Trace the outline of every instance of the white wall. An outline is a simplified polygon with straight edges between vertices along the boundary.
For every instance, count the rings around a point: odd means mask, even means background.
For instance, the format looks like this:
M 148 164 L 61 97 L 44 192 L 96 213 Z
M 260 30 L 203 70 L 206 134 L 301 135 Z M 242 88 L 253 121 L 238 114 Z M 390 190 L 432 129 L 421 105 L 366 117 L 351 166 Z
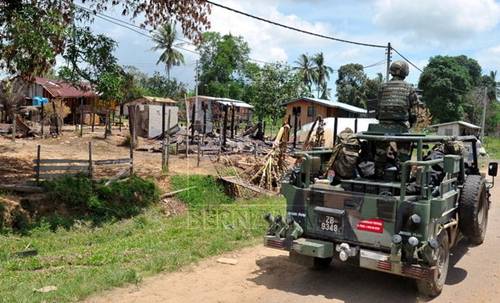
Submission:
M 161 134 L 162 130 L 162 105 L 146 105 L 144 109 L 148 111 L 148 137 L 150 138 L 155 137 Z M 178 122 L 178 106 L 166 106 L 165 115 L 165 124 L 167 130 L 179 123 Z M 170 124 L 168 126 L 168 115 L 169 109 L 171 112 Z

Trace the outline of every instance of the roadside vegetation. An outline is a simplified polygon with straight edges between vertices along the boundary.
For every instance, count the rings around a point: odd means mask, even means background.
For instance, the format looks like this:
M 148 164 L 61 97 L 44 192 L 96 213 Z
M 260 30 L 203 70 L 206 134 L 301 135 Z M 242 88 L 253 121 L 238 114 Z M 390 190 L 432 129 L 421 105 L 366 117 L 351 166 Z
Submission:
M 236 201 L 226 196 L 213 177 L 195 176 L 172 177 L 173 190 L 194 186 L 191 190 L 179 194 L 178 198 L 190 207 L 187 213 L 174 217 L 165 216 L 162 203 L 152 203 L 142 211 L 134 212 L 129 219 L 102 221 L 97 226 L 93 220 L 74 220 L 72 226 L 56 225 L 49 221 L 43 221 L 23 235 L 11 232 L 0 234 L 0 302 L 69 302 L 78 300 L 97 292 L 128 283 L 139 283 L 143 277 L 163 271 L 173 271 L 198 260 L 258 242 L 267 226 L 261 216 L 268 211 L 276 212 L 284 210 L 282 198 L 258 198 L 250 200 Z M 75 208 L 88 203 L 89 207 L 96 210 L 95 216 L 99 217 L 121 213 L 120 207 L 112 211 L 107 210 L 119 202 L 128 203 L 124 198 L 131 194 L 120 189 L 112 195 L 95 184 L 89 188 L 85 181 L 78 178 L 74 180 L 65 180 L 60 183 L 75 182 L 70 189 L 78 188 L 86 193 L 88 199 L 76 199 Z M 25 257 L 15 253 L 35 249 L 38 255 Z M 56 290 L 45 293 L 33 291 L 48 286 L 56 286 Z M 60 191 L 63 184 L 51 184 Z M 71 197 L 59 196 L 62 201 Z M 121 214 L 128 216 L 129 212 Z
M 500 138 L 496 137 L 493 137 L 489 136 L 491 137 L 485 137 L 484 139 L 484 143 L 485 149 L 491 159 L 498 160 L 500 159 Z

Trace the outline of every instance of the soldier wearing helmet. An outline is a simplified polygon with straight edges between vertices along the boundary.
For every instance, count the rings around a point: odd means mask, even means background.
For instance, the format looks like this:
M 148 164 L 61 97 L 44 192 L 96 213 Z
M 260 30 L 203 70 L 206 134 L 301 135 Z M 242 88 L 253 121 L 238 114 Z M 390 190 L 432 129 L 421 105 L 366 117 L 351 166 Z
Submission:
M 412 85 L 403 80 L 409 75 L 409 67 L 407 63 L 403 61 L 394 61 L 390 67 L 390 73 L 392 77 L 389 82 L 383 84 L 379 92 L 377 108 L 377 118 L 382 126 L 386 126 L 390 129 L 395 129 L 400 130 L 397 132 L 408 132 L 411 125 L 415 122 L 412 113 L 412 108 L 418 104 L 418 97 Z

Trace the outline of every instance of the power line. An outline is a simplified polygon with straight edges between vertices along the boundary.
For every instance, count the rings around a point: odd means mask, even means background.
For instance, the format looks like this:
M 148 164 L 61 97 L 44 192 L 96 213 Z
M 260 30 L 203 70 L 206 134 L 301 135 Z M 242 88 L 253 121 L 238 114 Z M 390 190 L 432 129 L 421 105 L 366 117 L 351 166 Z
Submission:
M 75 4 L 75 8 L 76 7 L 87 12 L 91 13 L 102 20 L 106 21 L 121 27 L 125 28 L 143 36 L 151 39 L 153 37 L 149 33 L 150 31 L 146 29 L 134 24 L 102 13 L 98 13 L 94 12 L 88 8 Z M 363 66 L 363 69 L 369 68 L 385 64 L 385 59 L 375 63 Z M 280 63 L 273 62 L 269 62 L 257 59 L 249 58 L 249 60 L 259 63 L 274 65 Z M 182 50 L 190 52 L 197 55 L 200 55 L 200 53 L 196 51 L 185 48 L 178 45 L 174 45 L 174 47 Z M 195 45 L 194 43 L 181 39 L 177 38 L 175 39 L 187 43 L 191 45 Z M 148 33 L 141 32 L 135 29 L 136 28 L 143 31 L 147 31 Z M 285 63 L 284 66 L 293 67 L 290 65 Z M 338 69 L 333 69 L 334 72 L 338 71 Z M 131 27 L 136 27 L 132 29 Z
M 419 71 L 422 72 L 424 71 L 421 69 L 408 59 L 394 48 L 392 47 L 391 49 L 395 51 L 399 56 L 411 65 Z
M 206 2 L 212 5 L 243 15 L 247 17 L 262 21 L 270 24 L 284 28 L 295 31 L 314 36 L 335 41 L 357 45 L 370 47 L 381 48 L 387 48 L 386 45 L 373 44 L 343 39 L 316 33 L 302 29 L 296 27 L 290 26 L 257 16 L 244 12 L 210 1 L 206 0 Z

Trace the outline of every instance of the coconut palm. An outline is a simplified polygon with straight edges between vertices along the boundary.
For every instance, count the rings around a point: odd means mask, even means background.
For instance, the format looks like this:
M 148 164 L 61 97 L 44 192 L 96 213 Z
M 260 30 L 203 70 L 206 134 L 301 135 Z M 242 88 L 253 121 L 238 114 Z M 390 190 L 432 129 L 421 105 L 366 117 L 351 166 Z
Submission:
M 151 50 L 163 50 L 156 64 L 163 63 L 165 64 L 168 79 L 170 79 L 170 71 L 173 66 L 179 66 L 180 64 L 184 64 L 184 57 L 182 53 L 175 49 L 177 45 L 175 44 L 176 36 L 175 23 L 167 23 L 161 27 L 158 31 L 153 34 L 152 39 L 155 45 Z
M 312 57 L 315 67 L 314 66 L 315 71 L 315 82 L 317 89 L 318 98 L 327 99 L 329 95 L 330 90 L 328 88 L 328 83 L 327 83 L 330 78 L 330 74 L 333 73 L 333 69 L 325 64 L 324 56 L 322 52 L 319 53 Z
M 293 69 L 297 71 L 302 82 L 307 89 L 310 94 L 311 92 L 311 86 L 314 81 L 315 77 L 316 79 L 315 71 L 312 59 L 306 54 L 303 54 L 299 56 L 299 58 L 294 63 L 298 65 Z

